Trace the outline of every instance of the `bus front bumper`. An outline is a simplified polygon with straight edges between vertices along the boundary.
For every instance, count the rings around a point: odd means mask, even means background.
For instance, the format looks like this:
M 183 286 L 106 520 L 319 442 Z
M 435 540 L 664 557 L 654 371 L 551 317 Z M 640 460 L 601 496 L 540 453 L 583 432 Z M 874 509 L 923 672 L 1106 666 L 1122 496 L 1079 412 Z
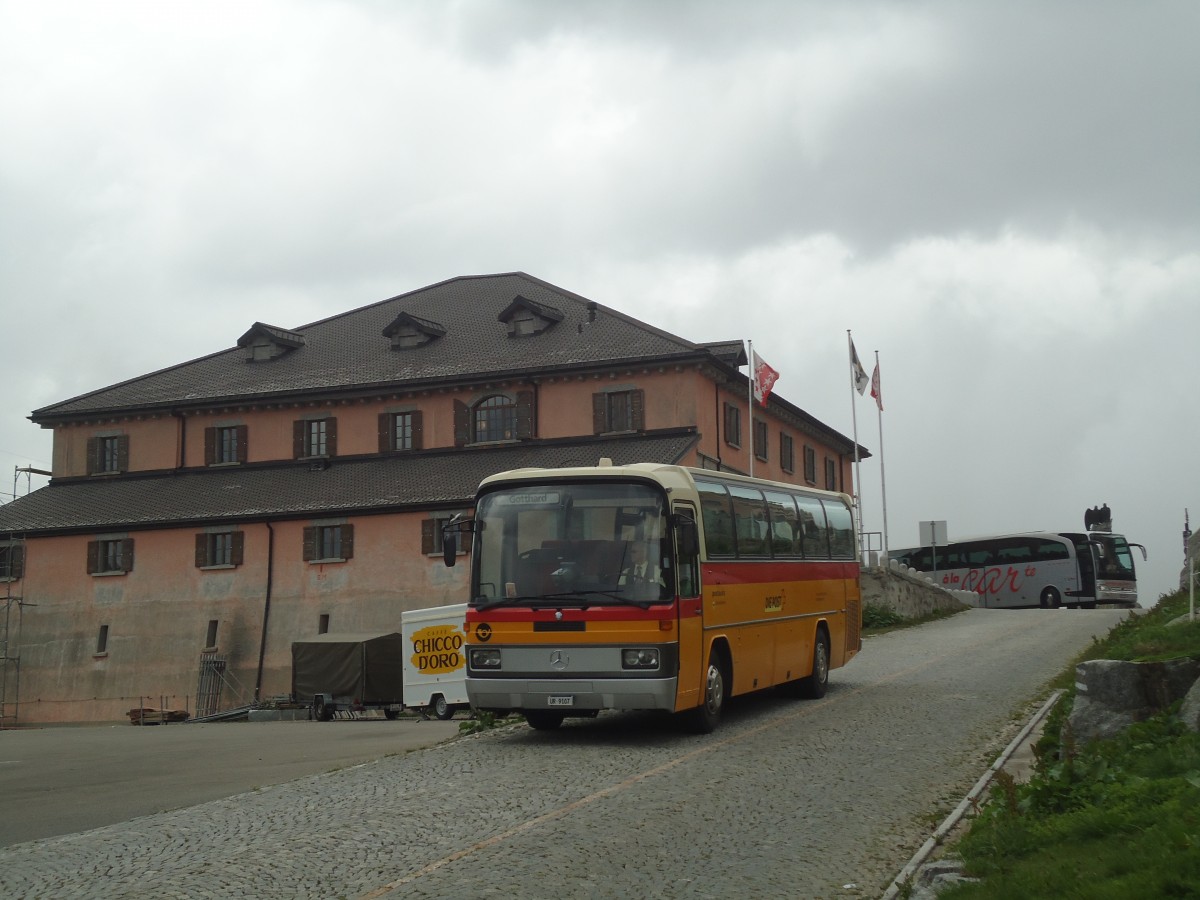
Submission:
M 472 708 L 487 710 L 555 710 L 569 716 L 576 712 L 592 713 L 601 710 L 675 710 L 677 678 L 642 679 L 638 678 L 571 680 L 537 679 L 474 678 L 468 677 L 466 683 L 467 694 Z

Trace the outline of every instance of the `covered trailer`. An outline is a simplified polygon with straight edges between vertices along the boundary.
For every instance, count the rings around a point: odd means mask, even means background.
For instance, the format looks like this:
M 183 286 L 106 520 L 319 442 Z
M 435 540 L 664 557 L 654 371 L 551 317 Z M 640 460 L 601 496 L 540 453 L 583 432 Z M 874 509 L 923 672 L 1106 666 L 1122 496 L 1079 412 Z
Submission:
M 325 634 L 292 642 L 292 692 L 295 702 L 312 704 L 313 718 L 326 721 L 338 710 L 382 709 L 388 718 L 395 718 L 403 709 L 404 641 L 400 632 L 381 634 Z
M 466 603 L 402 612 L 401 617 L 405 648 L 403 656 L 405 696 L 409 707 L 421 707 L 441 720 L 451 719 L 456 711 L 470 706 L 466 691 L 466 671 L 463 645 L 465 640 L 464 625 Z

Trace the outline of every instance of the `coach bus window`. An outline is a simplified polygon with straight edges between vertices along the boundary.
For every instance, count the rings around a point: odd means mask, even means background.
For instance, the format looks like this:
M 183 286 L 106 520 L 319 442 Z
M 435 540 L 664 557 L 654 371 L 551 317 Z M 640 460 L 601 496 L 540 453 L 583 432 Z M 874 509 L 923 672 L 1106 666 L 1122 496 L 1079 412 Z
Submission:
M 700 495 L 704 528 L 704 540 L 707 557 L 726 557 L 734 555 L 733 522 L 728 495 L 723 485 L 697 480 L 696 487 Z
M 764 491 L 770 522 L 770 552 L 773 557 L 801 557 L 799 525 L 794 501 L 791 495 L 782 492 Z
M 796 499 L 801 527 L 803 553 L 806 559 L 829 559 L 829 547 L 825 513 L 820 500 L 815 497 L 797 496 Z
M 824 505 L 829 525 L 831 557 L 836 558 L 855 558 L 853 520 L 849 509 L 841 503 L 827 500 Z
M 767 513 L 762 494 L 758 489 L 732 484 L 729 488 L 733 504 L 737 552 L 738 558 L 766 556 Z

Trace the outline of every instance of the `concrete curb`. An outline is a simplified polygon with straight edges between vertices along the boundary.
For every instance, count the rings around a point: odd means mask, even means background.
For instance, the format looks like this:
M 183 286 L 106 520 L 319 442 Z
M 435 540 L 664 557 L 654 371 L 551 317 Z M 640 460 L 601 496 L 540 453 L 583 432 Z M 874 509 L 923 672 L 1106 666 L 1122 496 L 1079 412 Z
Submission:
M 1062 696 L 1063 690 L 1056 690 L 1004 750 L 958 805 L 937 828 L 934 833 L 900 871 L 882 896 L 880 900 L 893 900 L 905 884 L 910 882 L 931 854 L 941 843 L 947 834 L 955 828 L 970 808 L 977 805 L 978 801 L 997 773 L 1005 767 L 1010 759 L 1042 722 Z

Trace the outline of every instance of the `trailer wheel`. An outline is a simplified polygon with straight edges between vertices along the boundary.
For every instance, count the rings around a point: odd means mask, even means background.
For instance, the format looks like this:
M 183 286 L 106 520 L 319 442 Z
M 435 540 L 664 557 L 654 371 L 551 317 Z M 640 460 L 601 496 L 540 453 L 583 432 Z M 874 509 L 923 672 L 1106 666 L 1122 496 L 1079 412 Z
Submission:
M 385 709 L 384 712 L 385 718 L 388 720 L 394 720 L 398 719 L 400 714 L 398 710 L 390 709 Z
M 313 705 L 313 719 L 320 721 L 329 721 L 333 718 L 334 712 L 333 708 L 327 703 L 324 695 L 318 695 L 314 698 Z
M 437 719 L 445 721 L 453 718 L 455 708 L 446 701 L 445 697 L 441 695 L 437 695 L 434 699 L 432 706 L 433 711 Z

